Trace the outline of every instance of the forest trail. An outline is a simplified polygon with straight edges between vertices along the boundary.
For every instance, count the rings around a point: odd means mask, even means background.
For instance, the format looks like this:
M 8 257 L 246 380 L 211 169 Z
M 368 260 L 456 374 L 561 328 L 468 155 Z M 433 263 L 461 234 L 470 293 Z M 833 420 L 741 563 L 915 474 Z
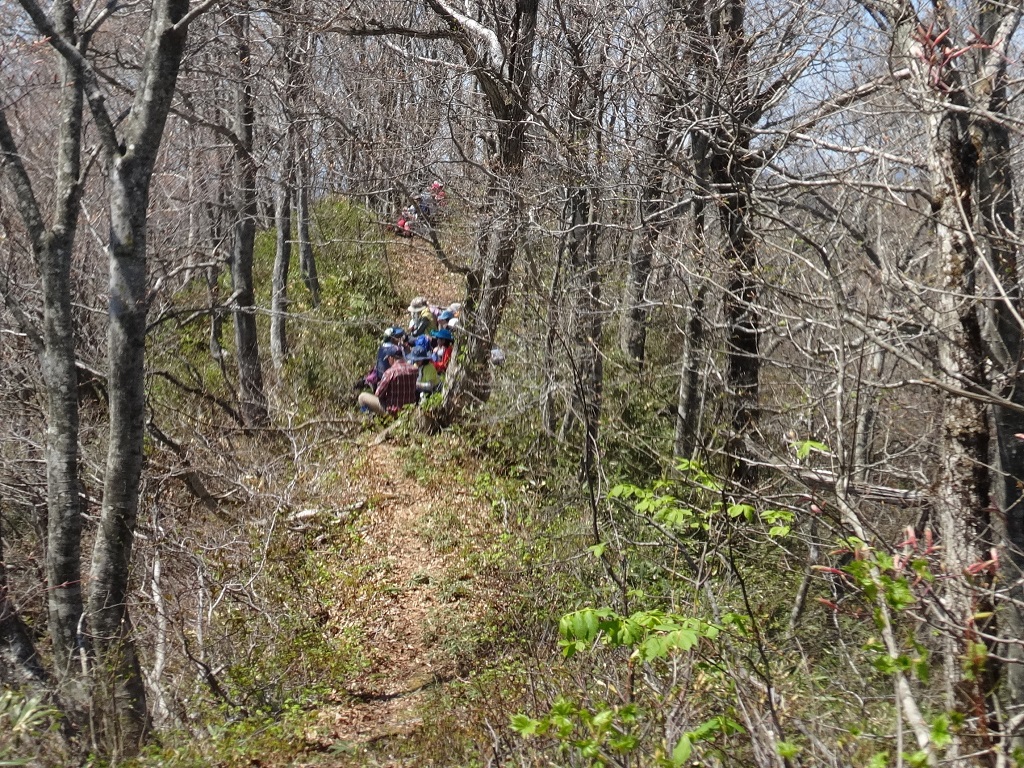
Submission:
M 439 306 L 446 306 L 453 302 L 463 300 L 462 278 L 448 271 L 438 260 L 431 245 L 423 239 L 390 237 L 386 244 L 385 258 L 391 282 L 397 295 L 411 299 L 417 296 L 424 296 L 432 303 Z
M 473 575 L 461 570 L 462 558 L 444 529 L 450 526 L 474 530 L 486 523 L 487 508 L 466 489 L 453 485 L 448 487 L 405 473 L 409 464 L 397 446 L 387 443 L 366 446 L 362 459 L 353 470 L 352 496 L 368 503 L 360 519 L 361 545 L 351 572 L 358 574 L 354 584 L 342 585 L 333 621 L 344 627 L 358 627 L 365 646 L 366 668 L 347 686 L 337 705 L 322 710 L 316 730 L 307 738 L 337 758 L 315 765 L 395 767 L 410 765 L 390 752 L 420 725 L 419 710 L 430 687 L 455 677 L 454 661 L 442 649 L 452 613 L 473 614 L 486 608 L 473 584 Z
M 453 622 L 479 615 L 488 610 L 473 573 L 466 571 L 458 543 L 466 531 L 483 532 L 489 509 L 465 486 L 390 440 L 391 424 L 366 432 L 351 470 L 346 494 L 353 505 L 366 504 L 358 525 L 361 542 L 350 572 L 356 576 L 350 583 L 340 584 L 333 619 L 338 629 L 355 628 L 361 636 L 366 656 L 364 669 L 348 683 L 337 704 L 321 711 L 317 727 L 306 738 L 331 755 L 314 763 L 318 766 L 373 766 L 391 768 L 417 764 L 395 754 L 402 741 L 421 725 L 420 710 L 430 689 L 456 676 L 454 657 L 443 650 Z M 438 305 L 461 299 L 461 289 L 424 243 L 400 241 L 390 249 L 389 265 L 399 296 L 423 295 Z M 445 438 L 436 437 L 436 448 L 443 453 Z

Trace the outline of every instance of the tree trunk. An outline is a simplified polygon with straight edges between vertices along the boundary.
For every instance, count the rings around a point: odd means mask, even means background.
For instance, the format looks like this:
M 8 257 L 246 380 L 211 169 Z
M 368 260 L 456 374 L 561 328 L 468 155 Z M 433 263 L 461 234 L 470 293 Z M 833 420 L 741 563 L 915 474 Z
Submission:
M 236 18 L 236 48 L 240 76 L 235 89 L 235 220 L 231 271 L 233 292 L 235 341 L 238 371 L 240 410 L 248 426 L 263 427 L 269 422 L 258 343 L 253 276 L 253 261 L 258 204 L 255 159 L 253 155 L 253 131 L 255 117 L 250 67 L 249 18 L 244 13 Z
M 296 190 L 297 227 L 300 270 L 304 284 L 309 292 L 312 307 L 318 307 L 321 299 L 320 295 L 321 291 L 316 263 L 310 233 L 309 188 L 310 183 L 309 160 L 306 153 L 301 153 L 297 165 L 299 175 Z
M 629 257 L 629 266 L 626 279 L 623 320 L 620 332 L 620 346 L 627 359 L 641 369 L 645 361 L 648 319 L 650 314 L 647 297 L 647 290 L 651 274 L 657 231 L 653 224 L 646 217 L 642 217 L 639 231 L 634 235 Z M 646 200 L 640 202 L 641 209 L 646 209 L 650 203 Z
M 110 174 L 110 277 L 108 351 L 110 429 L 102 510 L 92 561 L 89 598 L 90 630 L 96 653 L 95 686 L 100 693 L 102 737 L 113 755 L 135 754 L 141 744 L 149 725 L 144 688 L 129 617 L 129 579 L 133 538 L 137 520 L 144 451 L 145 414 L 144 361 L 147 307 L 146 217 L 149 192 L 149 171 L 137 161 L 125 157 L 117 158 Z
M 271 356 L 275 370 L 280 372 L 283 368 L 288 352 L 286 329 L 286 314 L 288 310 L 288 276 L 291 259 L 291 206 L 292 188 L 290 183 L 291 165 L 289 150 L 286 146 L 283 151 L 284 161 L 276 197 L 276 248 L 272 282 L 272 298 L 270 334 L 270 346 Z
M 572 231 L 569 248 L 573 271 L 578 277 L 580 289 L 577 305 L 581 338 L 585 339 L 579 375 L 579 384 L 585 439 L 582 467 L 584 478 L 591 487 L 596 486 L 599 457 L 600 420 L 602 408 L 603 384 L 603 367 L 602 346 L 603 314 L 601 310 L 601 280 L 598 259 L 598 245 L 599 229 L 596 223 L 595 194 L 593 190 L 582 188 L 574 191 L 570 203 L 572 210 Z
M 944 399 L 941 427 L 940 469 L 935 496 L 935 508 L 943 543 L 944 566 L 948 577 L 944 597 L 947 620 L 944 660 L 948 707 L 970 711 L 979 703 L 986 703 L 992 691 L 995 670 L 991 663 L 986 666 L 986 674 L 966 680 L 960 657 L 979 640 L 975 632 L 974 615 L 993 612 L 986 598 L 975 593 L 977 586 L 987 593 L 987 578 L 982 576 L 976 585 L 968 574 L 968 567 L 987 556 L 993 541 L 990 517 L 990 439 L 988 410 L 983 403 L 963 397 Z M 957 108 L 967 104 L 957 73 L 947 72 L 941 90 L 932 84 L 919 83 L 921 92 L 932 99 L 933 108 L 926 116 L 930 139 L 929 160 L 938 257 L 943 282 L 934 306 L 940 374 L 948 385 L 982 389 L 987 388 L 986 357 L 976 302 L 978 252 L 970 232 L 973 215 L 973 190 L 977 169 L 977 149 L 969 135 L 967 117 Z M 961 745 L 955 739 L 949 750 L 949 758 L 958 759 Z M 974 693 L 964 692 L 967 684 Z
M 1006 59 L 998 52 L 984 47 L 978 51 L 977 67 L 985 76 L 972 78 L 972 98 L 979 109 L 971 115 L 970 138 L 979 155 L 976 189 L 981 253 L 992 271 L 983 277 L 983 291 L 989 300 L 979 308 L 983 338 L 989 358 L 997 363 L 1001 376 L 994 381 L 995 393 L 1019 406 L 1024 406 L 1024 375 L 1019 368 L 1024 343 L 1020 319 L 1024 305 L 1018 273 L 1011 138 L 1005 123 L 988 115 L 1005 116 L 1008 112 Z M 998 613 L 1002 636 L 1014 638 L 1024 637 L 1024 588 L 1021 577 L 1024 572 L 1024 441 L 1017 436 L 1024 432 L 1024 414 L 998 404 L 993 409 L 994 464 L 993 497 L 1000 513 L 997 534 L 1002 540 L 1001 580 L 1007 585 L 1009 598 Z M 1005 665 L 1007 711 L 1018 711 L 1024 701 L 1024 648 L 1010 642 L 998 650 L 1007 661 Z M 988 45 L 994 44 L 1010 9 L 984 5 L 979 16 L 979 33 Z M 1024 738 L 1013 733 L 1009 740 L 1012 749 L 1024 748 Z
M 63 80 L 61 111 L 63 117 L 58 162 L 58 199 L 55 220 L 59 224 L 52 229 L 39 260 L 44 299 L 43 335 L 44 343 L 42 366 L 48 402 L 46 462 L 47 468 L 47 546 L 46 555 L 50 636 L 53 642 L 55 673 L 60 680 L 82 676 L 80 623 L 84 604 L 81 577 L 82 496 L 79 475 L 79 420 L 74 321 L 72 311 L 71 264 L 78 220 L 80 159 L 83 110 L 83 89 L 72 67 L 62 60 Z M 61 3 L 60 27 L 63 34 L 73 34 L 74 10 L 71 3 Z
M 207 210 L 210 251 L 211 256 L 215 261 L 215 265 L 206 266 L 204 273 L 207 289 L 207 297 L 210 309 L 210 323 L 209 346 L 210 355 L 219 365 L 222 375 L 226 376 L 224 361 L 225 357 L 223 346 L 223 329 L 225 312 L 222 308 L 220 281 L 221 267 L 221 245 L 226 239 L 222 233 L 222 216 L 220 211 L 226 208 L 223 186 L 218 189 L 218 204 L 207 203 Z
M 58 63 L 62 80 L 53 217 L 49 228 L 45 225 L 28 175 L 2 109 L 0 115 L 0 158 L 15 191 L 18 209 L 30 237 L 33 257 L 43 290 L 42 332 L 33 335 L 46 388 L 47 403 L 46 460 L 47 494 L 45 570 L 48 620 L 56 678 L 64 684 L 63 697 L 71 709 L 72 720 L 84 709 L 86 694 L 81 654 L 85 650 L 80 630 L 83 607 L 81 560 L 82 499 L 79 477 L 79 421 L 74 322 L 72 310 L 71 262 L 79 217 L 82 131 L 85 88 L 80 74 L 63 56 Z M 69 41 L 75 41 L 75 8 L 68 0 L 54 4 L 53 15 L 55 31 Z M 5 630 L 11 638 L 17 639 L 18 617 L 6 614 L 9 604 L 4 596 Z
M 720 205 L 720 218 L 727 237 L 725 257 L 730 273 L 725 300 L 725 313 L 727 330 L 725 379 L 731 406 L 731 452 L 733 459 L 732 475 L 738 482 L 749 487 L 757 481 L 756 466 L 746 461 L 745 440 L 756 433 L 759 416 L 759 384 L 761 361 L 759 350 L 760 314 L 757 304 L 757 261 L 756 241 L 749 226 L 750 204 L 750 170 L 738 156 L 726 156 L 717 152 L 712 161 L 712 179 L 717 188 L 726 190 L 724 200 Z M 737 155 L 748 149 L 748 137 L 738 141 Z
M 480 266 L 472 270 L 467 277 L 467 294 L 463 309 L 465 350 L 449 374 L 442 410 L 445 422 L 450 423 L 474 406 L 487 402 L 490 396 L 492 383 L 491 351 L 507 302 L 511 270 L 516 250 L 522 211 L 520 201 L 510 188 L 494 185 L 489 194 L 489 217 L 482 220 L 477 261 Z
M 119 141 L 101 99 L 89 100 L 109 161 L 110 238 L 108 247 L 110 270 L 108 343 L 109 435 L 102 508 L 94 546 L 88 598 L 91 637 L 95 654 L 94 687 L 101 735 L 108 753 L 116 759 L 137 752 L 149 727 L 146 699 L 129 613 L 129 582 L 133 539 L 137 522 L 144 449 L 145 415 L 144 362 L 148 307 L 147 284 L 147 220 L 150 183 L 185 48 L 186 27 L 176 25 L 188 11 L 188 0 L 157 0 L 153 5 L 146 41 L 147 57 L 141 70 L 134 103 L 125 122 L 125 136 Z
M 488 401 L 491 393 L 492 375 L 490 354 L 507 302 L 510 278 L 523 219 L 522 201 L 518 191 L 523 179 L 529 101 L 532 85 L 538 0 L 516 0 L 514 12 L 508 20 L 508 40 L 503 75 L 491 70 L 478 70 L 477 79 L 486 97 L 496 124 L 497 156 L 481 225 L 475 266 L 467 273 L 467 291 L 464 306 L 466 348 L 448 375 L 439 420 L 440 425 L 453 423 L 472 406 Z M 461 22 L 445 7 L 427 0 L 433 9 L 461 32 L 463 48 L 471 64 L 478 56 Z
M 698 359 L 704 343 L 704 328 L 703 315 L 705 306 L 706 286 L 700 286 L 690 305 L 680 366 L 680 382 L 678 395 L 675 433 L 673 453 L 676 458 L 692 458 L 696 449 L 699 407 L 701 400 L 700 396 Z
M 15 688 L 27 685 L 37 685 L 45 682 L 46 676 L 27 628 L 18 615 L 10 601 L 6 578 L 6 566 L 3 557 L 3 537 L 0 529 L 0 684 L 7 688 Z
M 866 483 L 868 479 L 868 470 L 871 463 L 872 447 L 877 409 L 877 394 L 875 384 L 881 373 L 885 359 L 885 349 L 878 347 L 871 353 L 867 380 L 861 377 L 856 394 L 857 412 L 851 475 L 854 482 Z
M 741 486 L 752 487 L 757 481 L 757 466 L 746 460 L 745 441 L 756 434 L 759 417 L 759 386 L 761 359 L 759 350 L 760 312 L 757 305 L 758 265 L 757 243 L 751 225 L 751 199 L 756 161 L 750 155 L 751 129 L 757 118 L 749 83 L 748 46 L 745 25 L 745 0 L 729 0 L 713 14 L 713 44 L 720 49 L 702 59 L 703 78 L 710 80 L 721 76 L 717 56 L 722 58 L 732 77 L 727 101 L 703 104 L 704 115 L 712 119 L 713 129 L 693 139 L 696 173 L 702 193 L 712 194 L 717 201 L 721 228 L 725 236 L 724 259 L 728 275 L 724 304 L 726 331 L 726 359 L 725 382 L 730 409 L 731 434 L 727 445 L 732 461 L 730 474 Z
M 561 307 L 562 301 L 563 279 L 564 239 L 559 242 L 547 302 L 546 332 L 542 370 L 543 377 L 540 406 L 541 424 L 548 437 L 554 437 L 557 418 L 555 403 L 558 386 L 557 360 L 561 358 L 559 346 L 560 339 L 564 343 L 560 326 L 562 315 Z

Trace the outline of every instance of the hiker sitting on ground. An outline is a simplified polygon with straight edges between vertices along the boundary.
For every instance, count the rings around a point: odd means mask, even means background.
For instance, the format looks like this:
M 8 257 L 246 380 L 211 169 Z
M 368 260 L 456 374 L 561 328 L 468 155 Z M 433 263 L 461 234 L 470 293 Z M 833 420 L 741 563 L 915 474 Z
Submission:
M 365 383 L 372 389 L 376 388 L 388 367 L 387 358 L 395 348 L 404 353 L 405 332 L 402 328 L 396 326 L 386 328 L 382 342 L 378 349 L 373 370 L 365 378 Z
M 452 358 L 453 350 L 453 336 L 451 331 L 446 328 L 442 328 L 430 334 L 435 344 L 432 355 L 434 366 L 442 376 L 446 373 Z
M 421 296 L 413 299 L 408 309 L 411 318 L 410 327 L 410 336 L 416 337 L 427 334 L 436 329 L 436 319 L 425 298 Z
M 364 392 L 359 395 L 358 402 L 360 406 L 378 415 L 396 414 L 402 407 L 417 402 L 418 396 L 416 385 L 419 372 L 417 367 L 405 361 L 401 352 L 396 346 L 387 357 L 388 366 L 374 394 Z
M 419 350 L 426 352 L 429 356 L 435 346 L 432 337 L 427 334 L 423 334 L 423 335 L 416 337 L 413 341 L 409 351 L 412 352 Z
M 455 318 L 455 313 L 448 309 L 444 309 L 437 317 L 438 330 L 443 329 L 448 327 L 451 320 Z
M 443 380 L 431 359 L 430 353 L 420 348 L 415 348 L 407 360 L 414 364 L 419 371 L 417 383 L 417 389 L 419 393 L 429 394 L 439 391 L 443 384 Z
M 445 327 L 454 330 L 460 323 L 462 304 L 458 302 L 454 302 L 449 305 L 445 311 L 451 313 L 451 316 L 448 320 Z

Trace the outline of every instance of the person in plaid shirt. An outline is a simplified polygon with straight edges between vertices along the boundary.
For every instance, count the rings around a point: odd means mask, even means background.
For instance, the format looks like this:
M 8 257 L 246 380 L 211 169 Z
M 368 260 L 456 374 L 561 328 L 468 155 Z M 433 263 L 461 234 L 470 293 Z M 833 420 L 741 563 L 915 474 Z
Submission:
M 416 386 L 419 371 L 416 366 L 406 362 L 398 350 L 388 356 L 389 367 L 385 372 L 373 395 L 365 392 L 360 394 L 358 399 L 359 405 L 378 415 L 395 414 L 405 405 L 417 403 L 418 398 Z

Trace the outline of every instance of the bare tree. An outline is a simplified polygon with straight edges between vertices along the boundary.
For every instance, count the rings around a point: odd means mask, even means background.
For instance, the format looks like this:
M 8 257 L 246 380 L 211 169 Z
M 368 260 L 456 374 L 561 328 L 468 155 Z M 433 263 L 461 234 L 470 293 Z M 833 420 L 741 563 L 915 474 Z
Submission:
M 60 182 L 58 216 L 47 232 L 26 173 L 5 121 L 2 131 L 4 161 L 45 280 L 51 284 L 44 335 L 39 339 L 50 389 L 60 390 L 48 428 L 55 440 L 48 458 L 54 482 L 50 495 L 52 540 L 47 549 L 56 598 L 51 598 L 51 618 L 59 671 L 66 674 L 87 648 L 80 634 L 82 628 L 79 488 L 77 476 L 77 390 L 74 373 L 74 333 L 65 309 L 71 304 L 70 283 L 65 277 L 77 218 L 82 170 L 80 162 L 83 101 L 88 104 L 107 173 L 110 278 L 108 344 L 109 437 L 102 509 L 91 561 L 86 629 L 91 645 L 92 698 L 104 747 L 114 756 L 136 752 L 149 723 L 128 608 L 132 544 L 137 518 L 142 467 L 145 407 L 144 358 L 149 297 L 147 281 L 147 220 L 150 185 L 185 46 L 187 25 L 199 10 L 190 13 L 188 0 L 157 0 L 152 3 L 134 92 L 123 120 L 112 115 L 103 86 L 90 57 L 89 40 L 112 13 L 112 7 L 80 19 L 71 3 L 59 3 L 50 15 L 32 0 L 20 2 L 33 27 L 60 56 L 66 85 L 58 153 Z
M 81 677 L 79 654 L 86 650 L 80 627 L 83 610 L 81 578 L 81 498 L 79 478 L 79 423 L 74 322 L 72 312 L 71 266 L 85 172 L 81 162 L 85 79 L 73 61 L 64 56 L 57 64 L 62 90 L 52 214 L 48 223 L 4 112 L 0 109 L 0 155 L 27 234 L 43 289 L 43 321 L 41 329 L 30 320 L 30 314 L 18 308 L 24 331 L 33 340 L 46 384 L 48 405 L 47 456 L 47 570 L 49 627 L 55 661 L 55 674 L 60 681 Z M 53 7 L 52 25 L 82 56 L 88 51 L 89 35 L 77 35 L 74 5 L 63 1 Z M 84 692 L 79 685 L 69 685 L 68 693 L 79 708 L 83 704 Z
M 275 214 L 277 237 L 272 282 L 270 345 L 271 355 L 275 369 L 281 370 L 287 356 L 286 314 L 288 310 L 288 274 L 290 269 L 292 245 L 292 200 L 296 193 L 295 174 L 295 159 L 297 136 L 295 109 L 300 66 L 298 32 L 290 0 L 283 0 L 278 12 L 281 43 L 279 47 L 283 68 L 283 82 L 278 97 L 281 107 L 281 128 L 279 132 L 279 165 L 275 196 Z M 298 206 L 300 213 L 308 219 L 308 211 L 305 206 Z
M 236 63 L 238 70 L 234 86 L 233 134 L 234 164 L 234 234 L 231 263 L 234 315 L 235 343 L 238 367 L 239 399 L 243 416 L 248 424 L 262 427 L 269 421 L 256 326 L 253 262 L 258 213 L 257 180 L 257 163 L 254 153 L 254 125 L 256 120 L 251 46 L 249 41 L 251 21 L 247 4 L 243 3 L 238 12 L 230 17 L 235 39 Z

